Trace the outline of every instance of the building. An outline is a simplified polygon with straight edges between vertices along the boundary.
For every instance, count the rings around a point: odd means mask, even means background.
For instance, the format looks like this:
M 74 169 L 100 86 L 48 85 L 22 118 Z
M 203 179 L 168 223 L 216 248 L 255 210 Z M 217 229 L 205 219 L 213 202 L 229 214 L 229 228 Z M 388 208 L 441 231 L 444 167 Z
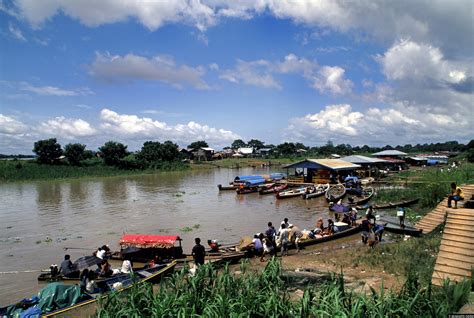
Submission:
M 372 154 L 372 156 L 377 157 L 385 157 L 396 158 L 401 159 L 407 156 L 409 154 L 396 150 L 386 150 Z
M 195 160 L 202 161 L 208 161 L 212 160 L 213 154 L 214 156 L 215 150 L 212 148 L 206 147 L 202 147 L 198 149 L 193 151 L 193 155 L 195 159 Z
M 359 155 L 353 155 L 349 156 L 343 157 L 340 159 L 342 160 L 353 163 L 361 166 L 361 169 L 357 170 L 358 175 L 361 177 L 374 177 L 378 175 L 379 170 L 384 170 L 387 164 L 387 160 L 382 159 L 378 158 L 373 158 L 365 156 Z
M 237 149 L 237 153 L 238 153 L 244 156 L 245 157 L 252 157 L 253 153 L 254 153 L 254 149 L 250 147 L 251 148 L 246 147 L 248 148 L 239 148 Z
M 307 159 L 287 165 L 282 168 L 287 168 L 288 181 L 294 183 L 324 183 L 337 182 L 338 178 L 343 178 L 350 174 L 354 174 L 357 169 L 361 168 L 362 166 L 339 159 Z M 290 177 L 289 169 L 294 169 L 295 173 Z

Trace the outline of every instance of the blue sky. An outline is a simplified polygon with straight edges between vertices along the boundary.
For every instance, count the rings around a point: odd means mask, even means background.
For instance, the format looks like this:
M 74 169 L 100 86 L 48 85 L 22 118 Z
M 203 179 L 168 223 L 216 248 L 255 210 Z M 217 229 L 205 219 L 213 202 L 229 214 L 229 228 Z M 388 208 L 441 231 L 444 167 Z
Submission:
M 55 137 L 64 145 L 70 142 L 82 142 L 93 150 L 108 140 L 118 140 L 135 150 L 148 140 L 171 140 L 182 146 L 203 139 L 216 149 L 230 145 L 234 139 L 256 139 L 275 144 L 287 141 L 302 142 L 307 145 L 321 145 L 327 142 L 378 145 L 435 142 L 451 140 L 468 141 L 474 137 L 472 1 L 433 2 L 429 1 L 293 1 L 153 1 L 131 2 L 76 0 L 40 1 L 0 1 L 1 45 L 0 62 L 0 153 L 30 153 L 34 140 Z

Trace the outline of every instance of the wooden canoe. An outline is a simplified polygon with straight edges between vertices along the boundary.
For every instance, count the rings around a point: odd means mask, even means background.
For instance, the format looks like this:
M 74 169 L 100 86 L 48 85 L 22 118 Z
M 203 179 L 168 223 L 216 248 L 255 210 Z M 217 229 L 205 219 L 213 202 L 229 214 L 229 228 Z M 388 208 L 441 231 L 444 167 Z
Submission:
M 321 184 L 316 186 L 310 191 L 314 191 L 310 193 L 305 193 L 302 195 L 303 199 L 310 199 L 322 196 L 323 195 L 324 195 L 329 188 L 330 187 L 329 184 Z M 309 188 L 311 188 L 310 186 Z
M 375 194 L 375 190 L 371 187 L 367 187 L 362 189 L 362 194 L 361 196 L 357 196 L 351 197 L 355 200 L 351 201 L 353 202 L 349 201 L 349 205 L 352 206 L 356 205 L 355 206 L 367 203 L 373 196 Z
M 385 223 L 381 223 L 384 224 L 384 229 L 388 232 L 394 233 L 397 234 L 408 235 L 412 236 L 417 237 L 422 235 L 422 229 L 418 229 L 414 227 L 408 226 L 406 226 L 402 228 L 399 224 L 389 223 Z
M 301 188 L 293 189 L 285 191 L 277 192 L 276 193 L 276 198 L 279 199 L 283 199 L 297 197 L 303 195 L 306 191 L 307 187 L 303 187 Z
M 275 193 L 280 192 L 288 188 L 288 186 L 285 182 L 285 184 L 277 185 L 276 184 L 272 187 L 268 188 L 264 188 L 260 189 L 259 193 L 262 195 L 267 194 L 271 194 Z
M 344 185 L 342 184 L 337 184 L 332 186 L 326 191 L 325 196 L 325 197 L 328 202 L 332 202 L 336 203 L 336 202 L 344 197 L 346 193 L 346 189 Z
M 113 277 L 97 283 L 99 287 L 104 289 L 107 292 L 99 294 L 85 294 L 84 300 L 74 305 L 55 311 L 48 313 L 43 313 L 42 318 L 59 316 L 70 317 L 76 316 L 85 311 L 94 313 L 96 308 L 97 302 L 99 299 L 107 297 L 109 293 L 113 291 L 112 285 L 117 282 L 121 282 L 125 287 L 115 292 L 115 294 L 125 292 L 134 286 L 147 282 L 154 284 L 160 282 L 161 278 L 164 276 L 172 273 L 177 263 L 174 260 L 172 263 L 160 265 L 152 268 L 134 272 L 136 273 L 135 278 L 131 278 L 128 275 L 127 280 L 122 279 L 125 276 Z
M 303 240 L 298 243 L 299 246 L 306 246 L 313 245 L 325 242 L 334 240 L 340 238 L 349 236 L 357 233 L 361 231 L 361 227 L 359 225 L 350 228 L 346 230 L 327 236 L 325 236 L 321 238 L 317 238 L 313 239 Z
M 415 204 L 419 202 L 419 198 L 415 198 L 417 199 L 406 200 L 393 203 L 381 204 L 372 205 L 373 208 L 376 209 L 387 209 L 399 207 L 404 207 Z M 361 206 L 357 206 L 357 209 L 363 209 L 368 207 Z
M 232 185 L 230 186 L 224 186 L 220 184 L 218 186 L 219 191 L 234 191 L 238 188 L 237 187 Z
M 237 188 L 236 192 L 238 193 L 236 194 L 247 194 L 257 192 L 259 191 L 259 189 L 256 185 L 255 187 L 251 187 Z

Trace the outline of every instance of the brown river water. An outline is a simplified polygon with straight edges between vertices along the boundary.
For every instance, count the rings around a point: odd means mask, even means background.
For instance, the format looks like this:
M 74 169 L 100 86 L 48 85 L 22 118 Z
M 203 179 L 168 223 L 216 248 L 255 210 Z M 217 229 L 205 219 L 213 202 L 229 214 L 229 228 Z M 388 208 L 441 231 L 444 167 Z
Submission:
M 65 253 L 64 248 L 84 248 L 80 249 L 67 249 L 72 259 L 89 254 L 100 245 L 107 244 L 113 249 L 118 249 L 118 242 L 122 233 L 177 234 L 183 238 L 184 252 L 189 253 L 195 237 L 201 237 L 205 243 L 208 239 L 217 239 L 224 244 L 238 242 L 241 237 L 266 230 L 267 221 L 272 221 L 277 228 L 283 217 L 288 217 L 290 222 L 302 228 L 312 228 L 318 217 L 329 218 L 327 204 L 324 198 L 306 200 L 295 198 L 277 201 L 273 195 L 261 195 L 257 193 L 238 195 L 232 191 L 218 192 L 217 184 L 226 184 L 237 175 L 264 174 L 279 171 L 275 169 L 258 169 L 246 168 L 241 170 L 219 169 L 165 173 L 136 176 L 0 184 L 0 307 L 37 293 L 44 285 L 36 280 L 40 269 L 47 268 L 53 263 L 60 264 Z

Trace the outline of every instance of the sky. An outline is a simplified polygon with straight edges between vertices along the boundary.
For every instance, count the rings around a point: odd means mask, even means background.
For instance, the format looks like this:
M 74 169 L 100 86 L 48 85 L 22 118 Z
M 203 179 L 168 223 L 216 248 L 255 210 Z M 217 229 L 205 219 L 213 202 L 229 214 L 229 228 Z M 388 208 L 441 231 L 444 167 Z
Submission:
M 374 1 L 220 0 L 162 0 L 158 1 L 74 0 L 0 0 L 0 154 L 30 154 L 35 140 L 57 138 L 62 145 L 79 142 L 94 150 L 109 140 L 123 142 L 132 151 L 139 150 L 144 142 L 170 140 L 184 147 L 197 140 L 203 140 L 216 149 L 228 146 L 236 139 L 258 139 L 266 143 L 301 142 L 309 146 L 319 146 L 327 143 L 376 146 L 427 143 L 455 140 L 465 143 L 474 138 L 473 60 L 474 54 L 474 1 L 425 0 Z

